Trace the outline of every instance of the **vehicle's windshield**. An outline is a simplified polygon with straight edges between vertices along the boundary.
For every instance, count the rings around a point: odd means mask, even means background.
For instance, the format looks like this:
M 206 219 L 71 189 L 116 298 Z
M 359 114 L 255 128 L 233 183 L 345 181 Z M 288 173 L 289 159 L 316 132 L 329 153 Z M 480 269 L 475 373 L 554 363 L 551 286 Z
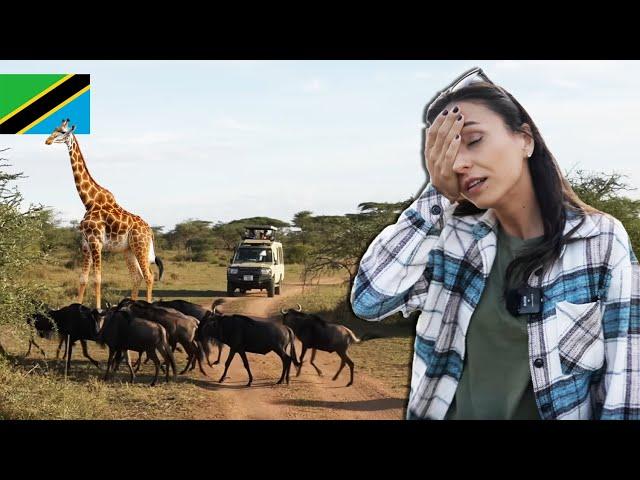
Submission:
M 270 249 L 266 249 L 263 247 L 240 247 L 237 251 L 234 259 L 234 263 L 247 262 L 255 262 L 272 263 L 272 253 Z

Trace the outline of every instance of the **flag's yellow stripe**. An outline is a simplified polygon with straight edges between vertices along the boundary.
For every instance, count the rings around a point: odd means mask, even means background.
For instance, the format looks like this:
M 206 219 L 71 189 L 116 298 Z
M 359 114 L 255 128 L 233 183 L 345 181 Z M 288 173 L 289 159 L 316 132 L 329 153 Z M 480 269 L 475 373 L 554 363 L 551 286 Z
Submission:
M 16 133 L 18 134 L 22 134 L 34 126 L 38 123 L 44 120 L 84 93 L 90 89 L 90 85 L 87 86 L 75 94 L 71 97 L 60 104 L 59 105 L 43 115 L 33 122 Z
M 39 99 L 66 81 L 75 74 L 69 74 L 50 86 L 16 109 L 4 117 L 0 119 L 0 124 L 4 122 L 8 119 L 20 112 Z

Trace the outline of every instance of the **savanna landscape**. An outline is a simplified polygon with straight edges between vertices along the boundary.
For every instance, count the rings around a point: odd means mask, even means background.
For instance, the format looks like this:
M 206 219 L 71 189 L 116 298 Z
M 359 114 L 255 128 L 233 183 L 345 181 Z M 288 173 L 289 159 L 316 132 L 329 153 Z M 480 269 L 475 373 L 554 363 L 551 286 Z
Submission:
M 278 322 L 282 309 L 300 308 L 305 312 L 317 314 L 330 323 L 344 325 L 365 341 L 350 346 L 348 353 L 355 365 L 354 385 L 348 386 L 348 367 L 335 380 L 331 380 L 341 362 L 336 354 L 318 351 L 315 363 L 323 374 L 316 373 L 306 356 L 300 376 L 292 366 L 290 382 L 276 385 L 282 366 L 276 353 L 247 355 L 255 381 L 247 387 L 247 373 L 240 358 L 236 356 L 223 383 L 217 382 L 230 349 L 223 347 L 220 364 L 204 365 L 204 373 L 196 368 L 150 387 L 154 365 L 143 363 L 133 384 L 126 368 L 121 368 L 108 381 L 103 380 L 108 350 L 89 340 L 88 350 L 100 367 L 94 366 L 76 346 L 66 375 L 63 360 L 55 357 L 59 338 L 44 339 L 34 336 L 46 355 L 33 348 L 26 356 L 33 331 L 26 320 L 35 313 L 76 303 L 82 259 L 82 236 L 77 223 L 62 225 L 52 207 L 27 205 L 15 185 L 21 173 L 10 173 L 6 150 L 0 165 L 0 419 L 403 419 L 408 395 L 416 315 L 404 319 L 399 313 L 379 322 L 368 322 L 354 317 L 347 299 L 363 252 L 381 229 L 397 220 L 399 214 L 412 202 L 412 198 L 395 203 L 365 202 L 358 205 L 358 213 L 328 216 L 299 211 L 290 222 L 270 217 L 242 218 L 228 222 L 188 219 L 165 232 L 163 226 L 153 226 L 155 253 L 162 258 L 165 273 L 160 281 L 154 265 L 153 300 L 183 299 L 211 310 L 214 300 L 225 299 L 220 308 L 224 314 L 238 313 L 266 322 Z M 280 294 L 269 298 L 264 291 L 253 290 L 238 296 L 227 295 L 226 275 L 229 262 L 247 224 L 273 225 L 281 229 L 286 273 Z M 584 201 L 621 219 L 629 233 L 636 252 L 640 246 L 640 201 L 629 199 L 623 193 L 628 187 L 618 174 L 576 172 L 571 178 L 572 186 Z M 116 304 L 130 293 L 130 276 L 121 253 L 102 252 L 102 303 Z M 91 280 L 82 303 L 93 308 L 95 301 Z M 180 371 L 187 363 L 186 352 L 176 349 L 175 358 Z M 217 350 L 208 357 L 216 361 Z M 296 339 L 298 355 L 302 349 Z

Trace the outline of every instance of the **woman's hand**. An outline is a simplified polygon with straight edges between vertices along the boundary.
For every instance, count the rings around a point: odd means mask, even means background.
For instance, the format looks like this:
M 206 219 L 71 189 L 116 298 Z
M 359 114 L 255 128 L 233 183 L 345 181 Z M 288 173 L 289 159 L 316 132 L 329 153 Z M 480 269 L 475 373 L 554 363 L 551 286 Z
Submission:
M 427 130 L 425 146 L 425 158 L 432 185 L 453 204 L 460 196 L 458 177 L 452 168 L 458 152 L 461 137 L 460 133 L 464 123 L 464 116 L 459 112 L 459 108 L 455 107 L 451 112 L 444 110 Z

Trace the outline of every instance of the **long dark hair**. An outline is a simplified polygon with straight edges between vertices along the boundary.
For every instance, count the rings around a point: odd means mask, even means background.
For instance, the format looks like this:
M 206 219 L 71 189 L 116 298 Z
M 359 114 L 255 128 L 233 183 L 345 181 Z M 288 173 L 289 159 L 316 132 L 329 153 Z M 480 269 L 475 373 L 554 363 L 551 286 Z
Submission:
M 524 284 L 531 273 L 540 266 L 545 268 L 558 258 L 562 247 L 566 241 L 584 222 L 587 214 L 603 213 L 580 200 L 563 174 L 554 157 L 546 145 L 537 127 L 527 112 L 513 96 L 501 87 L 487 82 L 476 82 L 451 93 L 435 101 L 425 114 L 428 122 L 432 124 L 440 112 L 451 102 L 468 101 L 482 104 L 501 117 L 506 127 L 515 133 L 523 133 L 533 138 L 535 144 L 533 153 L 528 160 L 528 164 L 537 201 L 540 207 L 544 228 L 544 236 L 541 243 L 521 250 L 518 255 L 508 266 L 505 275 L 504 292 L 513 285 L 511 280 L 517 273 L 521 279 L 513 284 Z M 460 201 L 452 215 L 459 216 L 478 214 L 487 211 L 477 207 L 472 203 L 465 199 Z M 576 213 L 581 219 L 580 223 L 563 237 L 566 220 L 566 209 Z M 525 123 L 530 125 L 532 136 L 522 127 Z

